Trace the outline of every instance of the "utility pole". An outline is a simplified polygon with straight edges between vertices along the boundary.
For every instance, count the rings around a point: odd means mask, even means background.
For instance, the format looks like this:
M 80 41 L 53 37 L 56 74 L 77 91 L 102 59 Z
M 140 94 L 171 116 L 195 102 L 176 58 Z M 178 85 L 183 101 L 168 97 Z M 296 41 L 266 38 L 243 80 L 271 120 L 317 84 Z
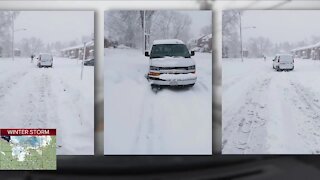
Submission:
M 143 14 L 143 52 L 144 50 L 143 55 L 145 53 L 146 49 L 146 12 L 144 9 Z
M 11 15 L 12 29 L 12 59 L 14 62 L 14 13 L 12 10 Z
M 15 29 L 14 18 L 14 11 L 11 11 L 11 20 L 12 28 L 11 26 L 12 30 L 11 34 L 12 38 L 11 36 L 12 40 L 11 38 L 12 42 L 11 44 L 12 48 L 11 46 L 12 50 L 11 52 L 12 56 L 12 60 L 14 61 L 15 59 L 15 55 L 14 53 L 15 49 L 14 51 L 14 46 L 15 32 L 20 31 L 26 31 L 27 29 L 25 28 Z
M 240 51 L 241 56 L 241 60 L 243 63 L 243 49 L 242 34 L 242 29 L 241 16 L 241 12 L 239 12 L 239 16 L 240 26 L 240 45 L 241 53 Z
M 84 64 L 86 53 L 86 42 L 84 42 L 83 54 L 83 58 L 81 68 L 81 81 L 83 78 L 83 72 Z

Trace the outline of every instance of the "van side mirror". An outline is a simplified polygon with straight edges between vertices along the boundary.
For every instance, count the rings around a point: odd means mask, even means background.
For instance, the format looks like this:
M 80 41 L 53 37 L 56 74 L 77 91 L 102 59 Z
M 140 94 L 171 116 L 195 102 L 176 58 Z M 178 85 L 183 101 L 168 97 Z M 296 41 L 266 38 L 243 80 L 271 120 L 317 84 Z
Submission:
M 191 56 L 194 56 L 195 55 L 195 51 L 191 51 Z
M 148 51 L 146 51 L 145 54 L 146 57 L 149 57 L 150 56 Z

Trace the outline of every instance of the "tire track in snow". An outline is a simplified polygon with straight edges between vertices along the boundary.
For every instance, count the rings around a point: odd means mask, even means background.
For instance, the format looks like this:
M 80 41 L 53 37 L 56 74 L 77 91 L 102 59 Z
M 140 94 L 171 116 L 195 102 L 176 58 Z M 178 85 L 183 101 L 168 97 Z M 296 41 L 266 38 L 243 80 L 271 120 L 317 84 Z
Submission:
M 255 149 L 262 149 L 263 142 L 260 144 L 251 144 L 252 138 L 258 138 L 254 135 L 257 128 L 260 128 L 264 126 L 267 120 L 267 115 L 266 111 L 267 105 L 264 99 L 265 98 L 264 94 L 266 93 L 271 81 L 272 77 L 266 77 L 246 93 L 245 102 L 231 118 L 231 120 L 228 120 L 229 124 L 223 129 L 224 134 L 230 135 L 223 137 L 222 151 L 227 150 L 223 153 L 245 153 L 248 151 L 258 152 L 260 151 Z
M 53 128 L 51 124 L 55 124 L 58 116 L 55 108 L 54 108 L 57 104 L 52 91 L 52 81 L 49 70 L 43 70 L 46 72 L 42 72 L 40 69 L 41 74 L 35 73 L 34 78 L 34 89 L 28 94 L 28 98 L 26 103 L 25 120 L 24 125 L 27 127 L 49 128 Z
M 64 93 L 68 93 L 67 97 L 64 99 L 68 101 L 63 103 L 65 104 L 64 105 L 69 107 L 68 111 L 70 111 L 68 112 L 74 116 L 70 117 L 78 125 L 83 126 L 84 118 L 86 118 L 82 116 L 81 109 L 81 103 L 78 102 L 81 100 L 80 93 L 77 91 L 72 87 L 63 81 L 63 78 L 60 77 L 55 80 L 58 82 L 56 85 L 59 84 L 59 87 L 55 87 L 55 89 L 59 89 L 60 93 L 62 90 Z M 62 137 L 63 135 L 67 136 L 71 136 L 70 132 L 71 134 L 72 132 L 72 136 L 77 136 L 78 131 L 72 131 L 66 128 L 65 128 L 63 116 L 58 116 L 57 110 L 61 113 L 62 112 L 53 107 L 51 108 L 55 110 L 51 115 L 50 119 L 55 121 L 51 123 L 54 124 L 61 132 L 57 137 L 57 154 L 62 154 L 59 152 L 63 152 L 69 154 L 69 147 L 68 147 L 66 139 Z M 51 98 L 52 102 L 53 105 L 58 104 L 55 98 Z M 52 72 L 55 73 L 57 72 Z M 81 135 L 83 134 L 78 134 Z
M 238 102 L 239 101 L 244 101 L 246 100 L 242 98 L 250 91 L 251 91 L 251 87 L 244 86 L 247 84 L 251 84 L 253 82 L 259 81 L 262 79 L 257 80 L 257 77 L 263 77 L 265 76 L 265 72 L 260 72 L 254 71 L 251 73 L 256 75 L 255 76 L 249 75 L 251 76 L 246 76 L 242 73 L 237 76 L 241 76 L 240 77 L 234 76 L 230 79 L 222 82 L 222 112 L 223 116 L 235 113 L 234 109 L 233 104 Z M 226 101 L 223 99 L 227 96 L 233 96 L 234 94 L 234 89 L 237 89 L 238 93 L 243 95 L 236 97 L 233 98 L 232 101 Z M 251 86 L 255 87 L 255 84 Z
M 144 103 L 139 116 L 140 118 L 139 123 L 137 127 L 137 132 L 135 140 L 133 147 L 133 153 L 136 154 L 143 154 L 152 153 L 153 149 L 153 144 L 152 139 L 154 127 L 153 126 L 153 119 L 154 101 L 151 101 L 152 98 L 151 89 L 146 88 L 142 101 Z
M 32 80 L 33 89 L 30 90 L 28 95 L 27 100 L 24 105 L 25 106 L 24 115 L 24 119 L 23 121 L 24 127 L 35 128 L 55 128 L 59 127 L 57 123 L 60 122 L 56 107 L 58 103 L 57 102 L 55 95 L 52 90 L 52 69 L 40 69 L 36 68 L 38 69 L 34 69 L 34 73 L 32 77 L 28 78 Z M 60 135 L 57 138 L 57 154 L 59 151 L 66 152 L 61 145 L 62 143 Z
M 159 128 L 160 128 L 156 123 L 156 122 L 158 118 L 155 117 L 155 106 L 157 102 L 157 100 L 156 100 L 161 92 L 156 93 L 155 95 L 152 91 L 150 86 L 146 87 L 145 93 L 143 97 L 142 102 L 144 102 L 139 116 L 140 118 L 139 123 L 137 127 L 137 134 L 135 135 L 135 139 L 132 151 L 134 155 L 135 154 L 154 154 L 156 150 L 157 151 L 162 148 L 162 139 L 161 132 L 158 132 Z
M 308 113 L 305 111 L 307 111 L 311 112 L 312 116 L 309 116 L 313 118 L 318 118 L 319 116 L 320 109 L 319 98 L 317 98 L 309 92 L 308 91 L 306 88 L 301 85 L 297 83 L 295 83 L 291 81 L 290 84 L 294 89 L 297 94 L 298 95 L 299 95 L 301 101 L 306 105 L 305 110 L 298 108 L 300 109 L 306 113 Z
M 241 76 L 239 77 L 233 78 L 227 82 L 223 82 L 222 89 L 223 87 L 223 91 L 226 91 L 235 84 L 242 81 L 239 80 L 243 80 L 243 77 Z
M 48 96 L 50 96 L 51 92 L 50 91 L 50 81 L 48 75 L 43 72 L 42 72 L 41 76 L 33 81 L 35 81 L 35 91 L 29 93 L 27 105 L 26 104 L 27 108 L 25 116 L 24 126 L 28 127 L 39 128 L 43 128 L 47 127 L 47 123 L 48 119 L 47 116 L 48 110 L 47 106 Z
M 299 129 L 303 132 L 297 132 L 298 135 L 302 137 L 305 142 L 309 145 L 313 154 L 319 154 L 320 152 L 320 146 L 319 148 L 320 141 L 320 133 L 318 132 L 320 128 L 320 109 L 319 98 L 314 95 L 299 83 L 296 83 L 291 80 L 290 83 L 296 96 L 292 101 L 294 105 L 297 109 L 299 111 L 307 117 L 299 127 Z M 318 148 L 314 148 L 312 147 L 318 147 Z

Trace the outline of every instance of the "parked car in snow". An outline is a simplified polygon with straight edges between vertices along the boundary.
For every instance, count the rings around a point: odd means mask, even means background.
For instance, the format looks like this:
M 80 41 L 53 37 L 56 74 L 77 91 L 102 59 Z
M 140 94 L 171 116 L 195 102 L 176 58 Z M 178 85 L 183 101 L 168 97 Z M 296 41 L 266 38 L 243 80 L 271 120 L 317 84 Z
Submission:
M 151 82 L 152 87 L 157 86 L 159 87 L 164 85 L 169 86 L 193 86 L 197 80 L 196 71 L 196 66 L 195 61 L 190 57 L 194 55 L 194 51 L 189 52 L 189 51 L 185 44 L 181 40 L 173 39 L 169 39 L 165 40 L 158 40 L 154 41 L 150 53 L 145 51 L 145 56 L 149 57 L 149 69 L 147 77 Z
M 273 69 L 280 70 L 293 70 L 294 68 L 294 59 L 292 55 L 288 54 L 277 54 L 273 60 Z
M 38 62 L 37 65 L 39 68 L 44 67 L 51 67 L 52 69 L 53 65 L 53 58 L 51 54 L 45 53 L 40 53 L 38 57 L 37 58 Z
M 94 66 L 94 59 L 93 58 L 91 59 L 85 60 L 84 63 L 85 66 Z

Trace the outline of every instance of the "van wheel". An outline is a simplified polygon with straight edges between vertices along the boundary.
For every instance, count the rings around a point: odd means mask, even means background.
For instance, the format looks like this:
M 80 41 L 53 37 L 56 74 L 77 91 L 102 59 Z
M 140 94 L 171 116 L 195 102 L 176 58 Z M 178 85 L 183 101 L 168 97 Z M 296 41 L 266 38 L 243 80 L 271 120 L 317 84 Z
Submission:
M 156 93 L 161 90 L 161 86 L 159 85 L 151 84 L 151 87 L 152 91 Z
M 187 85 L 188 88 L 190 88 L 194 86 L 195 84 L 196 83 Z

